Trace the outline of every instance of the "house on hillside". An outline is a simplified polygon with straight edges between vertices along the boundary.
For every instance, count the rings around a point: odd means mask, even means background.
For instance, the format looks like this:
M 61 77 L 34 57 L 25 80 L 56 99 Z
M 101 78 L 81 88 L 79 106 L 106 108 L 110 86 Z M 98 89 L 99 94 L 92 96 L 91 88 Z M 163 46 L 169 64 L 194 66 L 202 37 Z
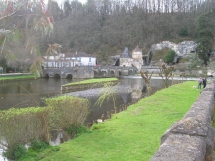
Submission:
M 98 63 L 97 58 L 96 58 L 91 55 L 84 52 L 77 52 L 75 53 L 61 53 L 55 56 L 44 56 L 45 67 L 66 67 L 83 66 L 96 66 Z
M 140 49 L 138 45 L 137 45 L 135 49 L 133 50 L 131 54 L 130 53 L 127 47 L 125 49 L 121 55 L 119 57 L 117 61 L 116 59 L 115 66 L 134 66 L 138 68 L 139 69 L 141 69 L 141 67 L 143 64 L 143 60 L 142 55 L 143 57 L 142 53 L 142 49 Z
M 122 54 L 120 56 L 118 60 L 116 61 L 115 66 L 132 66 L 133 62 L 133 59 L 127 47 L 126 47 Z

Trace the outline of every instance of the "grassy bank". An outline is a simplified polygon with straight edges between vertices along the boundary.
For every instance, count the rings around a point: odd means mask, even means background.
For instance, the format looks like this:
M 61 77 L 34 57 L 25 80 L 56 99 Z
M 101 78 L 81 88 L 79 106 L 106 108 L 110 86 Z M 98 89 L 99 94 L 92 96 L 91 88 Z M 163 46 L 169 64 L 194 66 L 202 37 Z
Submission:
M 92 133 L 85 133 L 78 137 L 58 146 L 57 150 L 53 150 L 53 148 L 48 149 L 40 153 L 36 158 L 43 158 L 44 161 L 69 161 L 67 160 L 76 161 L 138 161 L 148 161 L 153 155 L 159 147 L 161 137 L 168 128 L 176 121 L 182 118 L 197 98 L 200 92 L 199 90 L 192 88 L 197 82 L 186 82 L 184 83 L 175 85 L 157 92 L 152 96 L 142 99 L 137 103 L 129 106 L 127 110 L 118 114 L 118 119 L 113 118 L 105 122 L 92 126 Z M 35 160 L 34 157 L 28 157 L 27 160 Z
M 33 79 L 36 77 L 33 75 L 19 75 L 15 76 L 17 75 L 11 76 L 6 76 L 0 75 L 0 81 L 10 81 L 22 79 Z
M 100 83 L 112 81 L 118 81 L 118 79 L 116 78 L 99 78 L 97 79 L 89 79 L 78 82 L 74 82 L 63 85 L 64 87 L 67 86 L 79 85 L 84 84 L 91 84 Z

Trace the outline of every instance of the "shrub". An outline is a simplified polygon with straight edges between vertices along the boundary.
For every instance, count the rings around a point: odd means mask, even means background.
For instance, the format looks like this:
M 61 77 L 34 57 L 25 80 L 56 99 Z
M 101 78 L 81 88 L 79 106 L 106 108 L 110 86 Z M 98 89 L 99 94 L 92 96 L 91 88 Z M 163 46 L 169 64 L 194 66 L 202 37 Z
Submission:
M 188 30 L 185 28 L 183 28 L 179 30 L 179 35 L 183 37 L 189 36 L 188 35 Z
M 18 160 L 22 157 L 27 154 L 27 150 L 23 145 L 17 144 L 16 146 L 12 147 L 8 147 L 7 151 L 3 153 L 3 157 L 4 156 L 11 160 Z
M 90 132 L 88 128 L 84 126 L 82 126 L 72 125 L 72 126 L 66 129 L 66 132 L 71 135 L 71 136 L 76 137 L 83 133 Z
M 170 50 L 166 56 L 165 55 L 163 59 L 165 63 L 170 64 L 168 63 L 173 63 L 174 58 L 176 54 L 174 50 Z
M 7 143 L 6 146 L 7 151 L 14 151 L 10 149 L 12 149 L 18 145 L 25 145 L 26 143 L 30 143 L 31 140 L 37 139 L 41 139 L 41 140 L 46 137 L 43 137 L 49 135 L 46 133 L 47 131 L 44 119 L 46 119 L 45 115 L 44 111 L 45 112 L 43 108 L 38 108 L 32 107 L 30 108 L 24 108 L 18 109 L 12 108 L 8 110 L 0 111 L 0 121 L 1 139 L 2 137 L 0 144 L 4 146 L 5 146 L 5 142 Z
M 57 130 L 63 130 L 65 131 L 73 125 L 77 126 L 81 126 L 85 120 L 89 112 L 89 101 L 86 99 L 73 97 L 69 97 L 63 96 L 63 97 L 47 99 L 46 102 L 47 107 L 42 107 L 44 108 L 38 107 L 24 108 L 18 109 L 12 108 L 8 110 L 0 111 L 0 131 L 1 131 L 0 135 L 1 139 L 0 144 L 8 150 L 5 152 L 5 156 L 9 158 L 13 158 L 17 155 L 13 152 L 17 145 L 24 145 L 31 142 L 33 140 L 39 140 L 44 141 L 42 142 L 32 142 L 33 147 L 37 149 L 37 150 L 45 148 L 47 146 L 43 142 L 49 142 L 50 135 L 50 131 Z M 16 154 L 19 156 L 19 153 Z
M 63 96 L 55 98 L 50 98 L 45 100 L 45 103 L 47 107 L 47 112 L 49 115 L 49 126 L 50 130 L 63 130 L 65 131 L 72 126 L 79 126 L 83 124 L 86 118 L 89 113 L 89 107 L 90 103 L 89 103 L 88 99 L 79 98 L 77 97 L 66 96 Z
M 49 147 L 49 144 L 46 142 L 34 140 L 35 141 L 32 141 L 30 145 L 32 149 L 38 152 L 39 152 Z

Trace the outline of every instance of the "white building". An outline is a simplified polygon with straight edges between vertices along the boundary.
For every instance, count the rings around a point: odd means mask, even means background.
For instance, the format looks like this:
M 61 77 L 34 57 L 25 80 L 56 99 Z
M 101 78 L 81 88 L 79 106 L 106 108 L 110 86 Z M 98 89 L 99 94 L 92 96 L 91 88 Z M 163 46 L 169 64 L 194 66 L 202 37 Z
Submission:
M 63 54 L 65 53 L 60 53 L 59 55 L 53 56 L 44 56 L 45 67 L 66 67 L 83 66 L 96 66 L 98 65 L 97 58 L 96 58 L 91 55 L 84 52 L 77 52 L 75 53 L 69 53 Z

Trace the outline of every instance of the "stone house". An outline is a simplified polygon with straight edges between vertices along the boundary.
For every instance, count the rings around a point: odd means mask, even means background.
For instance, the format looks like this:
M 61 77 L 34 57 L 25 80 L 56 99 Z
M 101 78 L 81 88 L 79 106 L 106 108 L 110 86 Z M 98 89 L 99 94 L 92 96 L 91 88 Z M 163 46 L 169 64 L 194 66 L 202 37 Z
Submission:
M 115 64 L 115 66 L 128 66 L 126 67 L 134 66 L 138 68 L 136 69 L 141 69 L 141 67 L 143 64 L 142 51 L 139 47 L 138 44 L 134 50 L 133 50 L 131 54 L 130 53 L 127 47 L 125 49 L 123 52 L 116 61 Z

